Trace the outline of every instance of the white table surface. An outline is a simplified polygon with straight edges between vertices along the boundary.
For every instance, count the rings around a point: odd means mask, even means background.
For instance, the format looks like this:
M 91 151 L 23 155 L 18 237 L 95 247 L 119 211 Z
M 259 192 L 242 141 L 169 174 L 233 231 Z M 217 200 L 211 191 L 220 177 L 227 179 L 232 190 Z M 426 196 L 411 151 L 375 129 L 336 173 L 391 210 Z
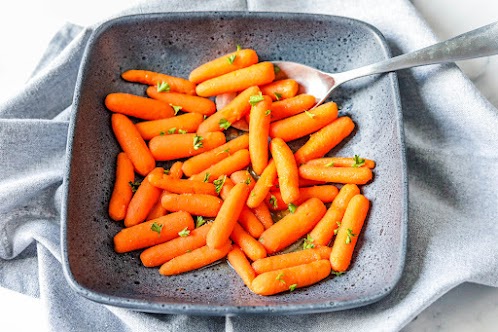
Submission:
M 0 72 L 0 103 L 21 89 L 54 33 L 66 22 L 88 25 L 108 16 L 119 8 L 124 8 L 137 2 L 137 0 L 77 1 L 57 0 L 8 1 L 8 5 L 0 5 Z M 403 332 L 428 331 L 462 332 L 475 331 L 498 331 L 498 289 L 478 285 L 464 284 L 451 291 L 426 309 L 404 328 Z M 498 19 L 496 0 L 413 0 L 414 5 L 418 8 L 440 38 L 445 39 L 494 21 Z M 39 300 L 4 289 L 0 288 L 0 331 L 47 331 L 42 305 Z M 482 93 L 496 108 L 498 105 L 498 56 L 466 61 L 459 64 L 463 71 L 471 78 Z

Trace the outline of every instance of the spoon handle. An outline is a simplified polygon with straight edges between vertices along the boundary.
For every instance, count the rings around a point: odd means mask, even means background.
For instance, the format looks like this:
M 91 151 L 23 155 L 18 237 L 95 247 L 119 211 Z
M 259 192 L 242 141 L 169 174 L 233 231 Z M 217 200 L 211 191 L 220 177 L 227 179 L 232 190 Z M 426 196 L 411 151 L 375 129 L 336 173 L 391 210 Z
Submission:
M 358 77 L 394 71 L 407 68 L 425 65 L 456 61 L 498 54 L 498 22 L 496 22 L 471 31 L 463 34 L 443 42 L 409 53 L 397 56 L 387 60 L 362 67 L 338 74 L 334 74 L 334 78 L 339 84 Z

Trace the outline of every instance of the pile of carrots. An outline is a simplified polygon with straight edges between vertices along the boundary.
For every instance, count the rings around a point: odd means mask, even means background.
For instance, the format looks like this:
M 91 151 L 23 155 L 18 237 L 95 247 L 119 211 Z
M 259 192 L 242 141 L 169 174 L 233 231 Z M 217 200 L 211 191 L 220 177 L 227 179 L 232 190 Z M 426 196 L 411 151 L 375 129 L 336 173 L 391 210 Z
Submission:
M 271 62 L 259 62 L 256 51 L 237 47 L 236 51 L 203 64 L 191 72 L 188 80 L 146 70 L 130 70 L 122 73 L 123 80 L 148 85 L 147 97 L 121 93 L 110 93 L 105 100 L 106 108 L 112 112 L 112 129 L 123 152 L 118 153 L 114 188 L 109 205 L 109 215 L 115 221 L 124 221 L 124 227 L 114 238 L 115 252 L 122 253 L 144 249 L 140 256 L 144 267 L 158 267 L 162 275 L 176 275 L 206 266 L 225 257 L 250 290 L 259 295 L 270 295 L 312 285 L 333 273 L 339 274 L 347 271 L 370 204 L 357 187 L 371 181 L 375 162 L 358 157 L 324 157 L 327 153 L 352 133 L 355 125 L 348 116 L 339 117 L 337 104 L 330 102 L 314 108 L 316 97 L 298 93 L 299 85 L 292 79 L 286 78 Z M 309 136 L 307 142 L 294 152 L 287 146 L 289 141 Z M 280 253 L 288 248 L 304 239 L 302 250 Z M 144 179 L 135 183 L 136 173 Z M 172 163 L 169 169 L 158 167 Z M 216 103 L 208 97 L 216 97 Z

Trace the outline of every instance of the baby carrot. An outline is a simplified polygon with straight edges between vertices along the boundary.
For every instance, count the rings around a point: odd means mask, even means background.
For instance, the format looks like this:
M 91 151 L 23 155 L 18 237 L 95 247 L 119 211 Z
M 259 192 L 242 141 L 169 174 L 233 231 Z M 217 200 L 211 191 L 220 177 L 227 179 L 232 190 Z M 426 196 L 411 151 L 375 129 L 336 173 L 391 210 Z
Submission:
M 150 210 L 145 220 L 147 221 L 161 217 L 167 214 L 169 212 L 161 205 L 161 200 L 164 195 L 171 194 L 167 191 L 163 190 L 159 197 Z
M 242 251 L 237 245 L 233 245 L 232 250 L 228 253 L 227 257 L 228 261 L 237 274 L 239 275 L 246 286 L 250 287 L 252 282 L 256 276 L 256 274 L 248 260 L 246 256 Z
M 254 64 L 258 63 L 258 57 L 256 52 L 251 49 L 242 49 L 222 56 L 203 64 L 192 71 L 189 76 L 189 80 L 194 83 L 200 83 L 209 79 L 226 74 L 233 71 L 250 66 Z
M 156 85 L 151 87 L 147 88 L 146 92 L 149 97 L 163 102 L 171 106 L 175 106 L 184 112 L 201 114 L 209 116 L 216 112 L 216 106 L 214 102 L 207 98 L 187 94 L 171 92 L 158 92 Z
M 177 134 L 160 136 L 156 136 L 151 139 L 149 143 L 149 149 L 156 161 L 165 161 L 194 156 L 213 149 L 225 143 L 226 139 L 224 133 L 216 132 L 214 133 L 207 133 L 202 136 L 195 134 Z
M 125 217 L 127 209 L 133 194 L 130 182 L 133 182 L 135 177 L 133 165 L 125 152 L 120 152 L 117 157 L 115 179 L 113 191 L 109 203 L 109 216 L 116 221 L 123 220 Z
M 270 161 L 258 180 L 257 181 L 248 199 L 247 204 L 250 208 L 254 208 L 258 206 L 265 200 L 266 196 L 270 190 L 274 185 L 274 183 L 277 178 L 277 173 L 274 161 L 270 159 Z
M 264 227 L 264 229 L 268 229 L 269 228 L 274 224 L 270 211 L 268 207 L 265 203 L 262 203 L 251 210 L 254 214 L 259 220 Z
M 299 177 L 299 186 L 300 188 L 305 187 L 315 186 L 318 185 L 322 185 L 326 183 L 325 181 L 317 181 L 306 179 L 301 178 L 303 177 Z
M 149 182 L 153 185 L 164 190 L 166 190 L 171 193 L 182 194 L 198 194 L 217 195 L 215 187 L 212 183 L 208 183 L 200 181 L 192 181 L 184 179 L 176 179 L 172 176 L 161 174 L 150 174 L 148 177 Z
M 322 259 L 327 259 L 327 261 L 330 257 L 330 253 L 331 255 L 332 248 L 324 245 L 316 245 L 314 248 L 320 255 Z
M 196 90 L 197 95 L 204 97 L 209 97 L 228 92 L 237 92 L 248 88 L 248 87 L 267 84 L 273 81 L 275 77 L 274 68 L 272 62 L 262 62 L 257 64 L 256 64 L 207 80 L 197 85 Z
M 238 223 L 235 223 L 232 233 L 230 234 L 230 238 L 238 245 L 239 245 L 242 250 L 247 256 L 249 258 L 253 261 L 260 259 L 265 258 L 267 255 L 266 251 L 262 244 L 259 242 L 242 228 Z
M 128 70 L 121 75 L 124 80 L 143 84 L 155 86 L 162 85 L 165 89 L 169 91 L 183 93 L 191 95 L 195 95 L 195 84 L 185 79 L 164 74 L 150 71 L 142 70 Z
M 194 113 L 185 114 L 165 119 L 149 121 L 140 122 L 135 125 L 140 134 L 144 140 L 149 140 L 156 136 L 172 134 L 176 134 L 180 131 L 185 131 L 190 133 L 194 133 L 197 129 L 200 124 L 203 120 L 202 114 Z
M 291 150 L 285 142 L 280 138 L 274 138 L 271 142 L 270 147 L 273 158 L 276 167 L 282 200 L 287 204 L 289 204 L 295 201 L 299 198 L 299 178 L 295 159 Z
M 281 250 L 287 247 L 309 232 L 323 216 L 326 212 L 325 206 L 318 198 L 312 198 L 299 206 L 294 212 L 287 215 L 268 229 L 260 236 L 259 240 L 270 255 Z
M 304 163 L 312 159 L 323 157 L 327 153 L 338 144 L 352 132 L 355 126 L 352 120 L 349 117 L 345 116 L 339 118 L 336 120 L 325 126 L 310 136 L 310 138 L 295 154 L 296 161 L 300 164 Z
M 241 170 L 239 171 L 234 172 L 230 175 L 230 179 L 235 183 L 240 183 L 242 182 L 247 184 L 251 191 L 254 187 L 256 182 L 249 171 L 245 170 Z
M 163 102 L 148 98 L 126 93 L 111 93 L 106 96 L 105 101 L 105 105 L 110 111 L 146 120 L 155 120 L 167 118 L 174 116 L 174 111 L 171 106 Z
M 249 193 L 249 189 L 247 185 L 243 183 L 240 183 L 235 185 L 223 203 L 214 221 L 211 230 L 207 233 L 206 243 L 209 248 L 220 248 L 226 243 L 230 236 L 242 210 L 245 205 L 245 202 Z
M 268 272 L 258 275 L 253 281 L 250 288 L 254 293 L 261 295 L 271 295 L 286 291 L 308 286 L 318 282 L 327 277 L 331 272 L 330 263 L 326 260 L 320 260 L 309 263 L 278 270 Z
M 272 123 L 270 127 L 270 136 L 273 138 L 278 137 L 287 142 L 305 136 L 314 132 L 329 124 L 337 118 L 338 114 L 338 110 L 337 106 L 334 102 L 330 102 L 321 105 L 316 108 L 309 111 L 292 116 Z
M 134 167 L 136 172 L 143 176 L 144 176 L 154 169 L 155 165 L 155 161 L 149 149 L 140 135 L 134 124 L 125 116 L 121 114 L 113 114 L 111 118 L 112 128 L 115 136 L 121 148 L 127 155 Z
M 273 101 L 277 101 L 294 97 L 297 93 L 299 88 L 299 84 L 295 80 L 291 79 L 286 79 L 282 80 L 279 80 L 259 87 L 263 94 L 271 97 Z
M 375 168 L 375 161 L 368 159 L 363 159 L 358 156 L 357 158 L 343 157 L 330 157 L 313 159 L 306 162 L 307 165 L 321 166 L 328 167 L 366 167 L 371 169 Z
M 309 263 L 315 261 L 317 261 L 322 259 L 320 254 L 317 250 L 313 249 L 303 250 L 282 254 L 267 257 L 253 262 L 252 265 L 257 274 L 261 274 L 267 272 Z
M 314 96 L 306 94 L 301 94 L 291 98 L 278 101 L 272 103 L 271 110 L 271 122 L 275 121 L 290 117 L 308 110 L 312 108 L 316 104 L 316 100 Z
M 249 165 L 250 161 L 249 151 L 247 149 L 243 149 L 236 152 L 232 155 L 222 160 L 201 172 L 197 174 L 193 175 L 188 179 L 202 182 L 205 178 L 209 182 L 216 180 L 219 176 L 224 175 L 229 175 L 234 172 L 245 168 Z
M 114 248 L 117 253 L 123 253 L 152 246 L 165 242 L 179 236 L 178 233 L 186 228 L 190 230 L 194 229 L 194 221 L 190 214 L 183 212 L 177 212 L 127 228 L 123 229 L 114 236 Z
M 333 270 L 337 272 L 343 272 L 347 270 L 350 264 L 354 249 L 360 233 L 370 205 L 369 200 L 362 195 L 355 195 L 350 201 L 347 207 L 334 243 L 330 257 L 330 262 Z
M 243 149 L 247 149 L 249 145 L 249 139 L 247 134 L 244 134 L 232 140 L 209 151 L 204 152 L 189 159 L 184 162 L 182 169 L 186 176 L 189 177 L 195 174 L 199 173 L 204 170 L 224 159 L 236 152 Z
M 299 205 L 306 201 L 310 198 L 315 197 L 319 199 L 324 203 L 328 203 L 332 202 L 337 195 L 339 190 L 336 186 L 332 185 L 324 185 L 322 186 L 315 186 L 309 187 L 299 188 L 299 198 L 292 203 L 295 205 Z M 271 210 L 276 211 L 288 209 L 288 205 L 282 199 L 280 191 L 270 191 L 267 197 L 266 201 Z
M 163 264 L 159 270 L 159 273 L 163 275 L 175 275 L 201 268 L 225 257 L 231 249 L 232 246 L 229 240 L 218 249 L 213 249 L 207 246 L 200 247 L 182 255 L 178 256 Z
M 178 161 L 174 163 L 173 163 L 170 169 L 169 168 L 169 172 L 165 172 L 165 173 L 169 173 L 169 175 L 176 179 L 181 179 L 183 176 L 183 170 L 182 172 L 183 166 L 183 162 Z
M 316 180 L 337 183 L 365 184 L 370 181 L 373 177 L 371 169 L 364 167 L 355 168 L 343 167 L 324 167 L 304 164 L 299 167 L 299 175 L 306 179 Z
M 238 95 L 227 105 L 224 108 L 205 119 L 196 132 L 200 135 L 210 132 L 220 131 L 224 130 L 233 123 L 243 118 L 245 114 L 249 112 L 251 105 L 249 102 L 251 96 L 259 95 L 260 91 L 257 86 L 250 86 Z
M 270 123 L 270 117 L 271 97 L 264 95 L 260 101 L 252 107 L 250 112 L 251 118 L 249 124 L 249 149 L 252 167 L 256 174 L 260 175 L 262 173 L 268 162 L 268 138 Z
M 141 253 L 140 258 L 144 266 L 151 267 L 159 266 L 176 257 L 201 247 L 205 245 L 206 239 L 206 235 L 212 224 L 206 224 L 198 228 L 191 230 L 187 236 L 183 237 L 177 237 L 167 242 L 156 245 L 145 250 Z
M 203 194 L 184 194 L 178 195 L 174 194 L 170 194 L 162 197 L 161 203 L 166 210 L 171 211 L 185 211 L 195 215 L 210 217 L 215 217 L 218 213 L 223 202 L 222 200 L 215 196 Z
M 144 221 L 157 200 L 161 194 L 161 189 L 157 188 L 148 182 L 147 178 L 144 178 L 137 190 L 133 196 L 128 207 L 124 222 L 125 227 L 134 226 Z M 162 173 L 162 168 L 156 168 L 150 173 Z
M 335 208 L 341 210 L 343 214 L 348 205 L 350 200 L 356 195 L 360 194 L 360 190 L 357 185 L 353 184 L 344 184 L 339 192 L 339 193 L 334 200 L 331 205 L 332 208 Z M 342 215 L 341 218 L 342 220 Z

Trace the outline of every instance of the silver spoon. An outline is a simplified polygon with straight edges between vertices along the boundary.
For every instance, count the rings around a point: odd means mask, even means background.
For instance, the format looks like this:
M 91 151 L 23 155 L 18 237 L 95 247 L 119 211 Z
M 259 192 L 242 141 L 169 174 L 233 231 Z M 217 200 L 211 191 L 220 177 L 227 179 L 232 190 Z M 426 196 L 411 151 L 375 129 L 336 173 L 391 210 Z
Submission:
M 299 83 L 306 93 L 313 95 L 319 100 L 315 107 L 324 102 L 332 92 L 335 89 L 342 84 L 353 79 L 365 76 L 390 72 L 402 69 L 425 65 L 456 61 L 498 54 L 498 21 L 480 28 L 476 29 L 440 43 L 412 52 L 394 57 L 386 60 L 348 71 L 333 74 L 320 71 L 314 68 L 294 62 L 278 61 L 273 61 L 288 77 L 294 79 Z

